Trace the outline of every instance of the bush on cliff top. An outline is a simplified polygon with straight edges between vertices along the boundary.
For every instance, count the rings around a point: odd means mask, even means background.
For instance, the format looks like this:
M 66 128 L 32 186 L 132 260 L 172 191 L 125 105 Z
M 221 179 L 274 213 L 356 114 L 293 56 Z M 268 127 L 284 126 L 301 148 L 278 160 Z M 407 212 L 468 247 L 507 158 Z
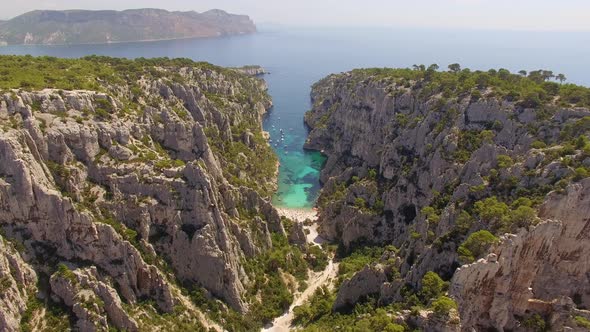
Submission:
M 78 59 L 69 59 L 44 56 L 40 57 L 26 56 L 0 55 L 0 89 L 23 89 L 38 90 L 48 88 L 68 90 L 78 89 L 95 90 L 101 90 L 101 82 L 107 82 L 111 84 L 119 84 L 128 80 L 136 81 L 142 76 L 160 77 L 164 75 L 157 68 L 167 68 L 196 67 L 218 71 L 228 75 L 239 75 L 233 71 L 202 62 L 195 62 L 189 59 L 182 59 L 156 58 L 150 59 L 140 58 L 133 60 L 121 58 L 115 58 L 100 56 L 89 56 Z
M 466 241 L 462 243 L 458 249 L 458 251 L 460 258 L 463 262 L 468 263 L 472 262 L 481 257 L 491 246 L 499 241 L 499 239 L 487 230 L 483 230 L 471 234 Z
M 512 73 L 505 69 L 484 71 L 467 69 L 444 71 L 436 71 L 434 66 L 427 68 L 423 66 L 416 66 L 412 69 L 408 68 L 401 69 L 381 68 L 359 69 L 352 71 L 353 77 L 359 81 L 369 76 L 378 79 L 393 79 L 407 82 L 416 81 L 423 81 L 423 92 L 431 94 L 442 93 L 449 96 L 477 93 L 477 97 L 472 96 L 473 100 L 477 100 L 482 95 L 480 90 L 491 89 L 497 95 L 502 96 L 510 101 L 517 102 L 523 107 L 535 108 L 545 104 L 552 104 L 556 96 L 557 103 L 566 106 L 590 106 L 590 89 L 572 84 L 561 84 L 551 81 L 560 77 L 547 70 L 532 71 L 526 75 Z

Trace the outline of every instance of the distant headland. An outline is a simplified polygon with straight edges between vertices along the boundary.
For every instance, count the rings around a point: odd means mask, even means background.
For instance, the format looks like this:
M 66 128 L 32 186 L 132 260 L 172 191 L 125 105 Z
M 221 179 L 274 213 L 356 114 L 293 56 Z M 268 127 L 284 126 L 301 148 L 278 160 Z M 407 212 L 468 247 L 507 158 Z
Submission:
M 124 11 L 104 10 L 99 11 L 81 10 L 67 10 L 63 11 L 45 10 L 38 10 L 29 12 L 6 21 L 0 21 L 0 45 L 37 45 L 92 44 L 147 41 L 196 38 L 215 37 L 256 33 L 255 23 L 247 15 L 235 15 L 216 9 L 201 13 L 192 11 L 184 12 L 172 12 L 160 9 L 133 9 Z

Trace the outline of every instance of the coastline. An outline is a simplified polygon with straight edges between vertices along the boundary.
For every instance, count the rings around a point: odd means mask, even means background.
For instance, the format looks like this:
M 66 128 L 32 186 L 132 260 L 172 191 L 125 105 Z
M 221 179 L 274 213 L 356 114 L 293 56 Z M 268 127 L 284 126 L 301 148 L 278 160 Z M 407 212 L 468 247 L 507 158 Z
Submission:
M 147 43 L 154 42 L 169 41 L 207 39 L 217 39 L 221 38 L 241 36 L 250 35 L 258 33 L 258 30 L 253 32 L 246 32 L 223 34 L 215 35 L 193 36 L 177 37 L 163 38 L 149 39 L 129 40 L 113 41 L 109 41 L 78 43 L 50 43 L 20 44 L 16 44 L 5 42 L 5 45 L 0 40 L 0 47 L 21 46 L 67 46 L 101 45 L 131 44 L 138 43 Z

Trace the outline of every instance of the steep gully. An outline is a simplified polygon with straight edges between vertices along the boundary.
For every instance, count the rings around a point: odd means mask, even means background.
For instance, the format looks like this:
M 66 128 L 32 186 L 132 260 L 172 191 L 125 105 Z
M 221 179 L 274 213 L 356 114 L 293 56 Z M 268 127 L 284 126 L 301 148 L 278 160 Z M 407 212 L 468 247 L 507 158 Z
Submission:
M 295 294 L 295 298 L 288 310 L 281 316 L 276 318 L 271 324 L 262 330 L 264 332 L 282 332 L 290 330 L 291 323 L 294 317 L 294 308 L 303 304 L 314 294 L 316 290 L 325 285 L 329 285 L 337 275 L 338 267 L 338 263 L 331 258 L 324 270 L 320 272 L 309 271 L 308 286 L 303 292 Z M 278 209 L 280 215 L 290 218 L 296 222 L 303 223 L 306 234 L 306 239 L 308 244 L 319 246 L 326 241 L 318 234 L 317 215 L 314 210 L 305 210 L 283 209 Z M 311 220 L 313 223 L 304 223 L 305 220 Z

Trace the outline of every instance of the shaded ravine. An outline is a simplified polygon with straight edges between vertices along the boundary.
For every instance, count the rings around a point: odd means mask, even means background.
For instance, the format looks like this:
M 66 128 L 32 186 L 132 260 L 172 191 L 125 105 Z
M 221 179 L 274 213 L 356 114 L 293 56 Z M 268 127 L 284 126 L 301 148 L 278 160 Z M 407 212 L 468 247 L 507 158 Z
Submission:
M 307 283 L 308 287 L 302 292 L 295 293 L 295 298 L 288 310 L 282 315 L 278 317 L 268 326 L 262 329 L 263 332 L 283 332 L 291 330 L 291 324 L 294 317 L 294 308 L 303 304 L 314 295 L 316 290 L 323 286 L 331 284 L 337 275 L 338 267 L 338 263 L 334 261 L 331 257 L 328 264 L 324 270 L 320 272 L 316 272 L 310 271 Z M 280 214 L 302 224 L 307 219 L 313 220 L 309 226 L 304 226 L 307 235 L 306 237 L 308 244 L 319 246 L 326 241 L 318 235 L 317 226 L 317 216 L 316 211 L 309 209 L 284 209 L 278 208 Z

